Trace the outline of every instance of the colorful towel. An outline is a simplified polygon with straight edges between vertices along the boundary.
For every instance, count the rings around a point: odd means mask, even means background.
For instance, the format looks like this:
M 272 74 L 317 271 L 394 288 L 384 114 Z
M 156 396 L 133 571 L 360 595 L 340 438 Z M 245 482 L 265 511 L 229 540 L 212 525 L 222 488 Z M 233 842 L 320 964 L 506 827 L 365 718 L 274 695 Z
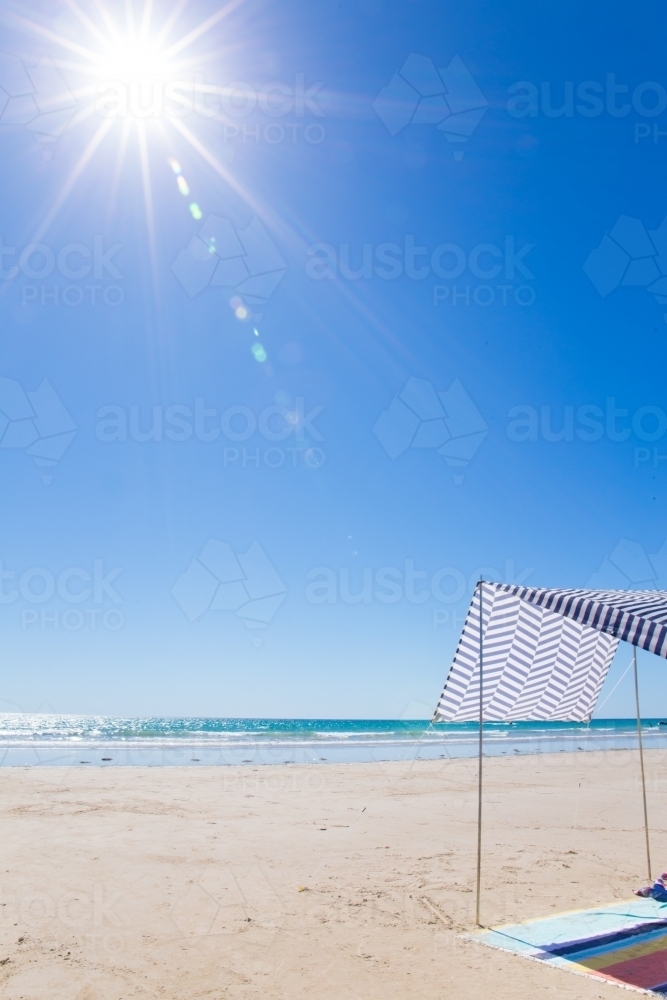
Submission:
M 650 898 L 637 898 L 628 901 L 590 910 L 573 911 L 550 917 L 478 932 L 468 937 L 487 945 L 540 961 L 577 973 L 604 979 L 622 986 L 667 997 L 667 904 Z

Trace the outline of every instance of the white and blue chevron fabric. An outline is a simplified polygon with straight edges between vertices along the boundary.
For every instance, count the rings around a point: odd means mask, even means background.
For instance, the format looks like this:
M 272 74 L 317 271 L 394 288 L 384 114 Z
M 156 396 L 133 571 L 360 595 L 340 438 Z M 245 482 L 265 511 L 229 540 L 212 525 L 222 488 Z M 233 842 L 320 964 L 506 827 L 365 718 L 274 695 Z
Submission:
M 591 622 L 568 616 L 570 612 L 584 614 L 577 598 L 602 594 L 585 591 L 543 591 L 492 583 L 483 583 L 483 718 L 487 721 L 587 721 L 591 716 L 621 636 L 600 626 L 607 616 L 591 613 Z M 456 722 L 473 721 L 479 719 L 479 588 L 473 598 L 451 668 L 434 716 L 433 722 Z M 647 600 L 647 595 L 612 592 L 606 595 L 614 598 Z M 667 593 L 664 597 L 664 613 L 667 620 Z M 558 600 L 566 596 L 573 600 Z
M 507 584 L 493 584 L 497 587 L 535 605 L 549 610 L 663 657 L 667 658 L 667 591 L 599 591 L 591 590 L 526 588 Z

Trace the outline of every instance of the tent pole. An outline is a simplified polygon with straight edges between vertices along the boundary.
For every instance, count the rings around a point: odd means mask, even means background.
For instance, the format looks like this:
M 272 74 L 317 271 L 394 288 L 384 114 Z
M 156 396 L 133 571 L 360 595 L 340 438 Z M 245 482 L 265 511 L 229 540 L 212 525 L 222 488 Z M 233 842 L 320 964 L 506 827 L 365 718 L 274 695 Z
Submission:
M 651 865 L 648 821 L 645 776 L 643 753 L 639 696 L 636 646 L 633 646 L 633 660 L 635 692 L 637 724 L 639 752 L 641 772 L 643 803 L 646 850 L 648 874 L 649 881 L 651 878 Z
M 476 885 L 476 924 L 481 927 L 480 918 L 481 863 L 482 829 L 482 782 L 483 718 L 483 624 L 482 611 L 483 583 L 480 577 L 479 584 L 479 610 L 480 614 L 479 623 L 479 736 L 478 759 L 478 806 L 477 829 L 477 862 Z

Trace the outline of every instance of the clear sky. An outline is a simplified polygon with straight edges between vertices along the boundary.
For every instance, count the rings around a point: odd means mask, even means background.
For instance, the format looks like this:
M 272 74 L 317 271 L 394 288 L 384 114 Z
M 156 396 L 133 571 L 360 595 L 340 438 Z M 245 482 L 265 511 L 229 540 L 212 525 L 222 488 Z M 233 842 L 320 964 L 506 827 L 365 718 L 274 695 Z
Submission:
M 429 717 L 439 694 L 477 576 L 542 585 L 666 588 L 667 350 L 667 97 L 662 6 L 558 4 L 376 0 L 254 2 L 173 4 L 156 1 L 149 21 L 138 4 L 128 26 L 124 4 L 67 8 L 31 1 L 3 6 L 0 72 L 1 282 L 0 396 L 2 708 L 116 714 Z M 645 714 L 667 714 L 664 662 L 640 654 Z M 629 673 L 603 707 L 603 715 L 633 714 Z M 631 659 L 626 646 L 617 655 L 603 699 Z

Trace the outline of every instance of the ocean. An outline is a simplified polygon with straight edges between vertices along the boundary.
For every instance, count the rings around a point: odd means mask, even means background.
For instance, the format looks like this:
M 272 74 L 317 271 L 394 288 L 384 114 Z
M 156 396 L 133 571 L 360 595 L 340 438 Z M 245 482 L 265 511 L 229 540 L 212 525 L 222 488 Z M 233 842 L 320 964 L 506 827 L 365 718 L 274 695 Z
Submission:
M 427 721 L 198 718 L 118 718 L 114 717 L 0 713 L 0 766 L 243 765 L 338 763 L 472 757 L 478 753 L 477 723 L 431 725 Z M 598 719 L 588 724 L 556 723 L 484 723 L 484 754 L 491 756 L 636 748 L 637 732 L 635 719 Z M 643 719 L 641 727 L 645 749 L 667 748 L 667 720 Z

